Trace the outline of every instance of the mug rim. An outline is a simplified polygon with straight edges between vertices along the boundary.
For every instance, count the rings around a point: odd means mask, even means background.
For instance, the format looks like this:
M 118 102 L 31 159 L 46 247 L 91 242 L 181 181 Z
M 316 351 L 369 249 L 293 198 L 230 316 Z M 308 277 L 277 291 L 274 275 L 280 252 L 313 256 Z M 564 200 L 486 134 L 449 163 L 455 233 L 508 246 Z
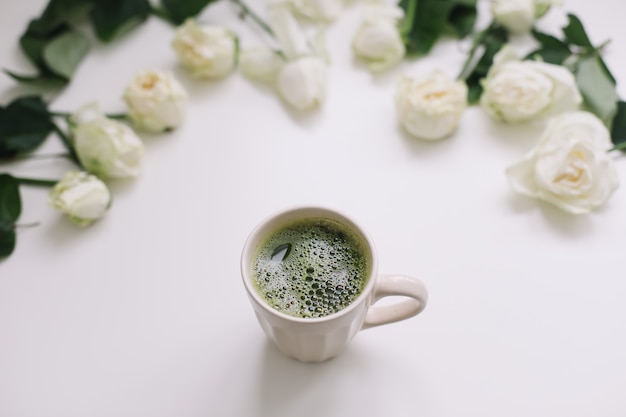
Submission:
M 377 269 L 377 255 L 373 240 L 365 228 L 350 216 L 341 211 L 331 207 L 319 205 L 296 205 L 277 210 L 263 218 L 251 231 L 243 246 L 240 263 L 242 279 L 249 296 L 265 311 L 274 316 L 296 323 L 322 323 L 340 318 L 347 315 L 359 305 L 369 296 L 375 284 Z M 334 217 L 327 217 L 336 221 L 338 217 L 343 221 L 363 240 L 369 255 L 369 268 L 367 281 L 360 294 L 346 307 L 338 311 L 322 317 L 306 318 L 293 316 L 273 309 L 257 292 L 252 283 L 252 275 L 250 269 L 250 263 L 253 251 L 261 240 L 256 238 L 257 244 L 253 246 L 253 242 L 260 232 L 272 222 L 290 214 L 294 214 L 307 211 L 318 212 L 319 215 L 304 216 L 300 218 L 313 217 L 325 218 L 324 213 L 331 213 Z

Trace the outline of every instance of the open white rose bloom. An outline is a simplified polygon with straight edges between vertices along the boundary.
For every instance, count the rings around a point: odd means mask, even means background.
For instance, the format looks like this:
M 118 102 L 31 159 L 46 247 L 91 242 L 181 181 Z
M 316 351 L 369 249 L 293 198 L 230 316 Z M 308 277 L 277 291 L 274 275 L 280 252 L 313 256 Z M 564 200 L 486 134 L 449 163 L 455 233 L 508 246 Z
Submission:
M 378 72 L 386 70 L 401 61 L 405 54 L 405 47 L 397 26 L 400 19 L 402 19 L 404 14 L 402 9 L 396 6 L 384 3 L 371 3 L 363 6 L 363 20 L 352 41 L 352 48 L 355 55 L 366 62 L 371 71 Z
M 545 15 L 552 5 L 557 5 L 561 3 L 559 0 L 491 0 L 491 11 L 493 15 L 494 21 L 498 23 L 514 34 L 521 34 L 530 31 L 536 19 Z
M 129 116 L 138 128 L 152 132 L 159 132 L 178 127 L 184 120 L 187 107 L 188 96 L 184 88 L 170 73 L 154 70 L 146 70 L 137 73 L 125 89 L 123 97 L 129 109 Z
M 222 78 L 231 73 L 235 66 L 237 51 L 237 38 L 233 33 L 222 27 L 197 24 L 195 20 L 189 18 L 186 22 L 177 28 L 173 39 L 172 46 L 182 64 L 191 71 L 192 75 L 199 78 L 208 78 L 217 79 Z
M 111 194 L 105 183 L 95 176 L 84 172 L 70 171 L 50 190 L 48 198 L 49 204 L 54 208 L 67 215 L 70 220 L 81 226 L 87 226 L 105 215 L 111 204 Z
M 560 113 L 578 109 L 582 102 L 582 98 L 573 75 L 569 70 L 562 66 L 536 61 L 521 61 L 510 46 L 505 46 L 494 58 L 494 62 L 482 84 L 484 89 L 481 99 L 481 106 L 495 119 L 510 123 L 515 123 L 544 118 Z
M 242 50 L 240 65 L 243 74 L 249 78 L 274 85 L 284 102 L 299 111 L 307 111 L 317 108 L 323 104 L 326 98 L 327 90 L 327 57 L 324 45 L 323 32 L 318 32 L 311 40 L 307 37 L 285 2 L 271 5 L 268 10 L 269 22 L 277 43 L 277 51 L 267 47 L 258 47 Z
M 545 131 L 538 145 L 527 154 L 523 159 L 506 170 L 506 174 L 513 190 L 521 194 L 547 201 L 567 212 L 575 214 L 583 214 L 602 206 L 619 186 L 617 171 L 607 151 L 612 148 L 609 131 L 597 117 L 588 112 L 577 111 L 563 114 L 554 118 Z
M 80 161 L 84 168 L 91 173 L 101 178 L 127 178 L 134 177 L 139 174 L 144 151 L 144 146 L 141 140 L 131 128 L 123 123 L 106 117 L 94 103 L 90 103 L 79 109 L 70 119 L 70 126 L 72 131 L 75 150 Z
M 396 107 L 402 126 L 412 135 L 418 138 L 428 140 L 437 140 L 447 137 L 456 130 L 460 118 L 467 106 L 467 85 L 463 82 L 452 79 L 441 71 L 434 71 L 429 74 L 413 78 L 404 76 L 399 81 L 396 93 Z

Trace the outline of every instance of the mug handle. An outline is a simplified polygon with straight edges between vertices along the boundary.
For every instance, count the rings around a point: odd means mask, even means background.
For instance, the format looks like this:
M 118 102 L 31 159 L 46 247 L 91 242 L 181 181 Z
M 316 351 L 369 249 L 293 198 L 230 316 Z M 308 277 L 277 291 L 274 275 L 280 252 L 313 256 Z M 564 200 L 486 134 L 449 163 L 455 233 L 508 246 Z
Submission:
M 403 275 L 396 275 L 380 274 L 378 278 L 372 294 L 372 302 L 368 310 L 363 324 L 361 329 L 365 329 L 406 319 L 418 314 L 425 308 L 428 297 L 428 293 L 423 283 L 419 280 L 415 278 Z M 403 296 L 409 298 L 392 304 L 376 306 L 375 303 L 381 299 L 390 296 Z

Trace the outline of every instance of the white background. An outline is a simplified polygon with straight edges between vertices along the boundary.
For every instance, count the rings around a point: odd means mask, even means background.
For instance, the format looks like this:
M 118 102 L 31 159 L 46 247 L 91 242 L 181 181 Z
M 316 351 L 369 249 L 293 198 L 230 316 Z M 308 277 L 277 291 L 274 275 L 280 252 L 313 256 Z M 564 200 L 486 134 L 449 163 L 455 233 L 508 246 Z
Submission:
M 138 69 L 171 69 L 191 94 L 187 122 L 175 132 L 161 135 L 143 135 L 147 148 L 141 177 L 113 183 L 114 205 L 105 219 L 82 230 L 47 206 L 45 189 L 22 187 L 24 209 L 19 223 L 41 222 L 39 227 L 20 229 L 15 254 L 0 263 L 0 417 L 416 416 L 435 417 L 625 417 L 626 410 L 626 184 L 601 211 L 576 218 L 551 206 L 511 193 L 503 170 L 523 156 L 537 140 L 544 125 L 509 126 L 493 122 L 478 106 L 467 110 L 454 137 L 432 144 L 410 138 L 399 127 L 393 104 L 394 85 L 400 73 L 417 74 L 439 68 L 456 77 L 469 45 L 445 38 L 425 59 L 409 60 L 386 74 L 373 76 L 351 56 L 350 42 L 360 20 L 358 3 L 353 3 L 326 33 L 331 60 L 328 100 L 320 111 L 300 115 L 285 107 L 271 89 L 253 84 L 237 73 L 220 82 L 194 81 L 178 64 L 170 46 L 173 28 L 155 17 L 116 43 L 96 43 L 69 86 L 53 99 L 51 109 L 69 112 L 94 99 L 108 112 L 123 112 L 122 89 Z M 239 258 L 247 234 L 266 215 L 285 206 L 320 203 L 344 211 L 361 222 L 377 242 L 381 272 L 398 272 L 422 278 L 431 293 L 426 310 L 417 318 L 361 332 L 343 355 L 323 364 L 303 364 L 281 356 L 267 341 L 255 319 L 240 279 Z M 580 16 L 595 44 L 611 39 L 604 57 L 620 83 L 626 78 L 625 4 L 612 0 L 565 0 L 564 7 L 551 10 L 538 27 L 557 35 L 570 11 Z M 33 70 L 17 46 L 28 21 L 43 10 L 45 0 L 1 1 L 0 6 L 0 63 L 20 73 Z M 202 16 L 203 21 L 224 24 L 240 34 L 243 47 L 259 43 L 257 35 L 238 20 L 234 9 L 225 3 L 209 7 Z M 71 166 L 67 161 L 39 160 L 0 166 L 0 170 L 23 176 L 58 178 Z M 18 95 L 40 91 L 20 86 L 1 74 L 0 98 L 3 105 Z M 59 139 L 52 136 L 38 153 L 62 151 Z M 615 156 L 619 177 L 626 183 L 626 158 Z M 529 50 L 528 37 L 514 40 L 519 51 Z M 250 0 L 250 5 L 263 14 L 261 0 Z M 483 26 L 487 2 L 479 0 Z M 617 90 L 624 99 L 626 91 L 621 83 Z

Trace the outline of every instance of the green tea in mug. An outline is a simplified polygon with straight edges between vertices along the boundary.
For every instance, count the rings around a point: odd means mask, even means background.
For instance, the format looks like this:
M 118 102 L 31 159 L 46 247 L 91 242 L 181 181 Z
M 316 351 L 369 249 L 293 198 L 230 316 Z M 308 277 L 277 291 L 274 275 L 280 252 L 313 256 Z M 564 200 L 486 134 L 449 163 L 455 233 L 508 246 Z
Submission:
M 271 233 L 259 244 L 251 266 L 254 286 L 259 295 L 273 308 L 287 315 L 303 318 L 316 318 L 326 316 L 342 310 L 358 297 L 366 283 L 370 267 L 364 244 L 349 228 L 338 222 L 321 218 L 306 218 L 286 224 Z

